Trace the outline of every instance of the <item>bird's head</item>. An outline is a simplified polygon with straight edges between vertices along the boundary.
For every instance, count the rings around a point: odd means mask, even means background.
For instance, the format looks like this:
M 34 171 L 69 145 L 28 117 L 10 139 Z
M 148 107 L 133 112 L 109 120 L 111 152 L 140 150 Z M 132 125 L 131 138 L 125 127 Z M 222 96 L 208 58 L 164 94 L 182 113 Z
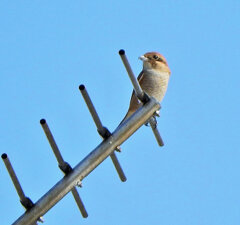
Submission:
M 157 52 L 148 52 L 138 58 L 143 61 L 143 70 L 147 70 L 152 69 L 156 70 L 160 72 L 168 72 L 170 74 L 171 72 L 169 68 L 166 60 L 164 56 Z

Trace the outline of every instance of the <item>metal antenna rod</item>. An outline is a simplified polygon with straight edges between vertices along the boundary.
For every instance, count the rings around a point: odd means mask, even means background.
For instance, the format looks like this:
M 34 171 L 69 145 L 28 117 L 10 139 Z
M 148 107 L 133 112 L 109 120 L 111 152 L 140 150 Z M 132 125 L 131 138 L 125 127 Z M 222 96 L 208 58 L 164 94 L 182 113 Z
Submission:
M 3 153 L 2 156 L 1 156 L 7 169 L 10 176 L 17 192 L 19 196 L 20 200 L 20 201 L 24 201 L 26 198 L 26 197 L 22 188 L 18 179 L 14 170 L 8 157 L 6 153 Z
M 105 127 L 103 127 L 103 126 L 98 115 L 94 106 L 86 89 L 84 85 L 80 85 L 79 88 L 80 91 L 82 95 L 91 114 L 97 128 L 98 132 L 104 140 L 105 139 L 112 135 L 111 134 L 109 130 Z M 112 152 L 110 155 L 111 159 L 118 174 L 122 182 L 125 182 L 127 179 L 122 169 L 115 153 L 116 152 Z M 118 148 L 117 151 L 119 150 Z
M 90 97 L 84 85 L 82 83 L 79 87 L 79 89 L 85 101 L 91 115 L 97 128 L 100 133 L 105 131 L 104 130 L 104 129 L 100 119 L 93 104 L 93 102 L 92 102 Z
M 3 153 L 1 157 L 2 157 L 3 160 L 9 174 L 11 178 L 17 192 L 19 196 L 21 204 L 23 205 L 26 210 L 30 210 L 34 205 L 30 198 L 26 197 L 18 179 L 14 170 L 9 159 L 8 155 L 5 153 Z M 43 222 L 43 218 L 40 216 L 30 224 L 34 225 L 38 225 L 37 224 L 36 220 L 40 221 L 38 222 Z
M 113 152 L 115 148 L 123 143 L 127 139 L 155 113 L 160 107 L 159 103 L 155 99 L 151 97 L 149 101 L 142 107 L 137 110 L 134 114 L 121 124 L 118 127 L 112 134 L 110 137 L 104 140 L 91 152 L 78 164 L 73 168 L 72 172 L 63 178 L 43 196 L 35 203 L 34 207 L 27 211 L 14 222 L 13 225 L 30 225 L 35 221 L 42 215 L 43 215 L 50 209 L 68 193 L 78 182 L 83 180 L 87 176 Z
M 149 100 L 149 96 L 143 91 L 140 85 L 133 72 L 123 49 L 122 48 L 119 52 L 119 54 L 121 58 L 126 69 L 130 79 L 133 85 L 136 95 L 140 101 L 144 104 Z M 155 137 L 159 145 L 159 146 L 163 146 L 164 144 L 159 132 L 157 129 L 157 125 L 156 118 L 152 118 L 147 122 L 149 122 L 152 129 Z M 161 106 L 160 107 L 161 109 Z
M 143 91 L 133 72 L 127 58 L 125 54 L 125 52 L 122 48 L 119 52 L 119 54 L 126 69 L 130 79 L 132 83 L 136 94 L 139 99 L 144 103 L 149 99 L 147 95 Z
M 59 166 L 59 167 L 65 175 L 68 175 L 72 170 L 71 166 L 66 162 L 64 160 L 57 145 L 51 132 L 45 119 L 41 119 L 40 122 L 41 125 L 43 129 L 51 147 L 58 162 Z M 74 198 L 83 217 L 86 218 L 88 217 L 88 214 L 77 190 L 76 187 L 73 187 L 71 191 Z
M 164 143 L 157 128 L 157 122 L 155 117 L 151 117 L 149 120 L 150 125 L 152 129 L 156 139 L 160 147 L 161 145 L 161 147 L 164 146 Z

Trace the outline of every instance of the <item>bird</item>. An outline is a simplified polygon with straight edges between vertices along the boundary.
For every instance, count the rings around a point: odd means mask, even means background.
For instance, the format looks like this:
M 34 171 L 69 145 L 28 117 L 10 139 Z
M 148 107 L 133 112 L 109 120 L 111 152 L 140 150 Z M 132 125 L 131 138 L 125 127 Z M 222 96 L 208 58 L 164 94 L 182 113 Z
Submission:
M 165 58 L 163 55 L 157 52 L 148 52 L 138 58 L 143 61 L 143 68 L 138 77 L 138 81 L 142 89 L 148 96 L 153 97 L 159 102 L 160 102 L 160 104 L 164 97 L 167 90 L 169 78 L 170 78 L 171 71 Z M 133 90 L 128 110 L 125 116 L 119 125 L 122 123 L 134 113 L 138 108 L 142 106 L 142 103 L 137 97 L 134 90 Z

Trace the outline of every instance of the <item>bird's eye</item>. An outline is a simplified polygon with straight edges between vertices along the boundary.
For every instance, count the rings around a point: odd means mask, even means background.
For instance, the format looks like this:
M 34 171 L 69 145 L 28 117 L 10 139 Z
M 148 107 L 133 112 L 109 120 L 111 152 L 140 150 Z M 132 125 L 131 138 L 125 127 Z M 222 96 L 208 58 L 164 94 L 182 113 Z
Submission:
M 158 60 L 158 61 L 163 62 L 165 61 L 163 59 L 159 57 Z
M 153 55 L 153 57 L 156 61 L 157 60 L 160 58 L 156 55 Z

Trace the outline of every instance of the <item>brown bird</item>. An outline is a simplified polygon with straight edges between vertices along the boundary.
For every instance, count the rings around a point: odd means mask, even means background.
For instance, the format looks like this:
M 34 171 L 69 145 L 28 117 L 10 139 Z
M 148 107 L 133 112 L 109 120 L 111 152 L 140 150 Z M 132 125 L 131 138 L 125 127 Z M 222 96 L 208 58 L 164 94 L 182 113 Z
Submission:
M 170 75 L 171 72 L 169 68 L 166 60 L 164 56 L 159 53 L 155 52 L 149 52 L 139 57 L 139 59 L 143 61 L 143 68 L 139 75 L 137 79 L 138 79 L 140 85 L 144 92 L 153 97 L 158 101 L 161 102 L 166 92 Z M 121 122 L 120 124 L 124 121 L 135 112 L 138 108 L 142 106 L 142 104 L 135 94 L 135 91 L 133 90 L 128 111 L 124 118 Z

